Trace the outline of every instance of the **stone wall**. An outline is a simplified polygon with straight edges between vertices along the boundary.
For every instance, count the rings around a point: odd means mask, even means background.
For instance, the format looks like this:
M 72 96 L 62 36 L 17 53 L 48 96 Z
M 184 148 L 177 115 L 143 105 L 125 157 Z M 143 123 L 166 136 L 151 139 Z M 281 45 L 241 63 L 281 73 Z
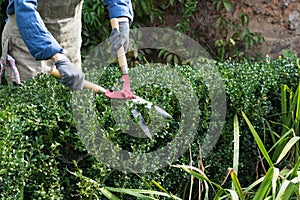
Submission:
M 261 32 L 264 37 L 266 41 L 265 43 L 255 50 L 262 52 L 264 56 L 265 55 L 269 55 L 273 57 L 276 57 L 280 55 L 283 49 L 288 49 L 300 56 L 300 0 L 284 0 L 280 1 L 276 0 L 263 0 L 253 1 L 247 0 L 242 3 L 239 11 L 237 10 L 236 12 L 242 12 L 246 13 L 250 16 L 250 20 L 249 29 L 254 32 Z
M 251 54 L 261 53 L 265 56 L 268 55 L 272 57 L 278 57 L 284 49 L 288 49 L 300 56 L 300 0 L 230 0 L 233 4 L 233 13 L 226 13 L 225 10 L 221 11 L 229 17 L 238 20 L 241 13 L 248 14 L 250 18 L 250 22 L 249 26 L 250 32 L 260 32 L 266 40 L 261 46 L 256 46 L 254 50 L 251 49 Z M 215 28 L 215 14 L 216 16 L 215 6 L 212 1 L 203 0 L 199 0 L 198 4 L 198 8 L 193 17 L 192 22 L 192 29 L 197 31 L 199 34 L 199 40 L 212 46 L 214 45 L 211 40 L 217 38 L 219 33 Z

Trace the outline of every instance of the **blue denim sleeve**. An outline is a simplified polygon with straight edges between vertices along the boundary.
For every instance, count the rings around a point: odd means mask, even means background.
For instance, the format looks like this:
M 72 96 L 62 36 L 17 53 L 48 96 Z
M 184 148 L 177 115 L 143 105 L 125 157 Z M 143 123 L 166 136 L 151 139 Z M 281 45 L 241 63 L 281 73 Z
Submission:
M 36 11 L 37 7 L 37 0 L 14 0 L 14 6 L 17 25 L 21 36 L 29 50 L 32 56 L 37 60 L 45 60 L 50 58 L 54 54 L 59 52 L 63 53 L 63 48 L 59 45 L 57 41 L 47 29 L 38 12 Z
M 123 16 L 124 17 L 128 17 L 132 23 L 134 15 L 132 5 L 131 0 L 104 0 L 104 5 L 108 7 L 107 8 L 109 12 L 109 16 L 110 18 L 114 18 Z

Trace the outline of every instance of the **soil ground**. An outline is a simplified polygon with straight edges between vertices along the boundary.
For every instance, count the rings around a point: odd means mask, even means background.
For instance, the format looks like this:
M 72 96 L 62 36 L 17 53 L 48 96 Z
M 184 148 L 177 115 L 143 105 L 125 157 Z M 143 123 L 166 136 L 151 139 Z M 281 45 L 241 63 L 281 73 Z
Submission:
M 240 14 L 247 14 L 250 18 L 249 28 L 250 32 L 260 32 L 266 41 L 261 45 L 256 46 L 253 53 L 260 53 L 264 56 L 268 55 L 272 57 L 278 57 L 284 49 L 291 50 L 300 57 L 300 0 L 239 0 L 237 1 L 233 1 L 233 13 L 230 14 L 232 18 L 238 19 Z M 215 29 L 215 6 L 211 1 L 203 0 L 199 0 L 197 10 L 194 14 L 191 20 L 191 29 L 199 32 L 198 38 L 194 38 L 197 40 L 204 43 L 208 43 L 208 46 L 213 46 L 211 39 L 216 37 L 217 33 Z M 170 27 L 175 26 L 176 22 L 181 19 L 179 18 L 180 8 L 173 8 L 165 14 L 165 21 L 164 25 Z
M 273 57 L 280 55 L 283 49 L 288 49 L 294 52 L 299 56 L 300 54 L 300 1 L 296 0 L 292 1 L 285 0 L 281 1 L 275 0 L 266 0 L 252 1 L 248 0 L 243 2 L 243 4 L 241 7 L 241 12 L 247 13 L 250 17 L 250 22 L 249 27 L 251 31 L 256 32 L 261 32 L 266 41 L 263 45 L 260 46 L 257 50 L 261 52 L 265 55 L 267 54 Z

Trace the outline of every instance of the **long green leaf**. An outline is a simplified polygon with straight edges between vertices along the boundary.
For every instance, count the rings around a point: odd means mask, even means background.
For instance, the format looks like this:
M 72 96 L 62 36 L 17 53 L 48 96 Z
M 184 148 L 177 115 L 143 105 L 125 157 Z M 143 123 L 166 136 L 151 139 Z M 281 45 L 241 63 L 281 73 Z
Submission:
M 281 136 L 280 137 L 276 142 L 270 149 L 268 152 L 270 152 L 274 149 L 279 145 L 282 144 L 287 140 L 288 140 L 288 136 L 290 136 L 292 132 L 293 134 L 294 132 L 294 130 L 293 129 L 289 129 L 288 131 Z M 277 159 L 279 156 L 280 155 L 276 155 Z
M 252 191 L 252 189 L 256 187 L 263 182 L 264 178 L 265 177 L 262 177 L 258 179 L 249 186 L 248 187 L 244 189 L 244 193 L 250 193 L 248 192 Z
M 218 200 L 222 199 L 221 196 L 224 192 L 225 194 L 225 190 L 220 190 L 215 194 L 214 199 L 214 200 Z
M 285 127 L 285 130 L 289 130 L 287 132 L 282 135 L 278 141 L 274 144 L 272 148 L 273 148 L 274 146 L 275 150 L 272 157 L 274 161 L 275 160 L 279 160 L 278 159 L 284 148 L 284 147 L 287 143 L 287 142 L 291 136 L 291 135 L 295 135 L 294 129 L 290 129 L 287 127 Z
M 299 185 L 297 188 L 297 186 L 293 184 L 289 184 L 289 185 L 286 189 L 284 193 L 284 196 L 280 199 L 283 200 L 289 200 L 293 198 L 290 198 L 294 195 L 295 198 L 296 196 L 299 200 L 300 195 L 299 192 Z
M 233 184 L 236 191 L 240 199 L 246 200 L 245 199 L 245 197 L 239 181 L 233 169 L 232 171 L 231 169 L 230 173 Z
M 120 193 L 127 194 L 135 197 L 140 198 L 147 200 L 157 200 L 156 198 L 147 196 L 140 193 L 140 191 L 136 191 L 120 188 L 106 188 L 107 190 Z
M 298 87 L 296 92 L 297 96 L 297 104 L 296 115 L 296 119 L 300 120 L 300 93 L 299 95 L 300 91 L 300 84 L 299 82 Z
M 287 87 L 286 85 L 282 85 L 281 88 L 281 110 L 282 120 L 284 124 L 285 124 L 287 117 L 287 95 L 286 93 Z
M 237 193 L 236 192 L 236 191 L 229 189 L 225 189 L 225 191 L 228 191 L 230 193 L 231 199 L 235 200 L 239 200 L 239 197 Z
M 277 200 L 281 200 L 281 198 L 286 194 L 284 194 L 286 190 L 290 183 L 290 181 L 288 180 L 284 180 L 278 193 L 277 194 L 276 198 L 274 199 Z
M 260 138 L 258 134 L 249 120 L 243 111 L 242 110 L 242 114 L 245 120 L 248 125 L 248 128 L 249 126 L 251 132 L 253 135 L 258 146 L 264 157 L 268 163 L 270 167 L 273 167 L 274 164 L 273 163 L 269 156 L 267 151 L 264 146 L 263 143 Z
M 273 130 L 272 129 L 272 128 L 269 121 L 265 119 L 263 119 L 264 123 L 266 124 L 268 128 L 265 130 L 269 130 L 270 131 L 270 135 L 272 139 L 272 142 L 275 143 L 276 143 L 277 140 L 279 139 L 276 139 L 282 137 Z M 270 149 L 268 152 L 269 152 L 272 150 Z M 272 149 L 274 146 L 273 144 L 273 146 Z
M 299 199 L 300 195 L 300 184 L 299 186 L 300 180 L 300 176 L 298 176 L 296 177 L 291 180 L 289 185 L 286 189 L 284 193 L 284 200 L 288 200 L 292 198 L 289 198 L 293 195 Z
M 154 180 L 152 180 L 150 181 L 163 191 L 167 194 L 170 196 L 168 197 L 172 197 L 170 198 L 175 199 L 175 197 L 171 194 L 168 192 L 166 192 L 168 191 L 164 188 L 158 183 Z
M 110 191 L 114 192 L 130 194 L 134 194 L 133 196 L 138 193 L 141 194 L 157 195 L 158 196 L 170 197 L 170 195 L 164 192 L 157 191 L 151 190 L 135 189 L 130 189 L 118 188 L 108 187 L 104 187 Z M 181 198 L 177 197 L 176 197 L 173 195 L 172 195 L 174 199 L 178 200 L 182 200 Z M 153 199 L 152 197 L 146 196 L 149 200 L 149 198 Z
M 216 186 L 219 189 L 224 190 L 221 185 L 218 184 L 212 181 L 205 176 L 203 172 L 200 172 L 200 170 L 194 167 L 185 165 L 173 165 L 174 167 L 181 168 L 191 175 L 195 177 L 196 178 L 207 181 L 209 183 Z M 198 172 L 195 172 L 196 171 Z
M 108 198 L 110 200 L 121 200 L 121 199 L 117 197 L 105 188 L 100 188 L 100 190 L 104 196 Z
M 238 175 L 239 156 L 239 135 L 240 137 L 238 117 L 236 113 L 235 115 L 234 118 L 234 147 L 233 164 L 233 169 L 235 174 Z
M 286 155 L 295 144 L 297 142 L 300 140 L 300 137 L 296 136 L 296 137 L 291 138 L 285 146 L 278 158 L 276 162 L 277 165 Z
M 264 199 L 265 200 L 272 200 L 272 196 L 270 196 Z
M 274 173 L 274 167 L 270 167 L 267 173 L 264 177 L 264 179 L 256 193 L 256 194 L 253 200 L 258 200 L 265 199 L 268 195 L 270 191 L 270 189 L 272 185 L 272 181 Z
M 300 177 L 299 176 L 294 178 L 290 181 L 295 184 L 296 184 L 300 183 Z
M 296 92 L 297 94 L 297 103 L 296 108 L 297 106 L 296 111 L 296 115 L 295 113 L 296 117 L 294 125 L 295 129 L 295 130 L 298 134 L 299 129 L 300 117 L 300 84 L 299 82 L 298 87 Z
M 274 168 L 274 171 L 272 179 L 272 195 L 273 199 L 275 199 L 277 186 L 277 182 L 280 172 L 279 174 L 279 170 L 278 168 Z
M 300 167 L 300 157 L 298 157 L 298 159 L 293 169 L 291 174 L 291 178 L 294 178 L 298 176 L 298 171 Z
M 285 125 L 288 127 L 292 127 L 293 121 L 295 117 L 294 115 L 297 108 L 298 98 L 299 94 L 298 96 L 299 90 L 298 92 L 299 88 L 299 85 L 298 88 L 294 94 L 289 88 L 288 88 L 290 92 L 290 106 L 288 111 L 288 115 Z

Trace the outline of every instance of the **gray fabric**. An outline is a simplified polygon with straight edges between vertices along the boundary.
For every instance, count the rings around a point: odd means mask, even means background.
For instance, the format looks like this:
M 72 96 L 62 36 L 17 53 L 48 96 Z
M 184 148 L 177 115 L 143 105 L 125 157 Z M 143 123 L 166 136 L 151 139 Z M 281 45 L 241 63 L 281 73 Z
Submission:
M 38 10 L 47 28 L 52 34 L 64 49 L 66 55 L 75 66 L 81 68 L 81 57 L 80 53 L 81 43 L 81 16 L 83 0 L 51 0 L 53 1 L 45 0 L 38 0 Z M 2 33 L 2 54 L 1 58 L 3 63 L 7 65 L 6 58 L 7 54 L 11 55 L 16 61 L 16 65 L 19 71 L 21 81 L 24 81 L 35 76 L 40 73 L 47 72 L 50 66 L 51 68 L 54 64 L 51 60 L 43 61 L 37 61 L 30 55 L 29 51 L 21 37 L 17 27 L 15 17 L 14 15 L 10 15 Z M 5 69 L 6 78 L 9 83 L 14 81 L 13 73 L 10 67 L 6 66 Z
M 111 51 L 116 57 L 117 53 L 117 50 L 120 49 L 121 46 L 123 46 L 126 53 L 128 51 L 129 43 L 129 22 L 119 22 L 119 32 L 118 30 L 114 28 L 111 33 L 110 35 Z
M 41 62 L 35 60 L 30 54 L 26 46 L 19 33 L 14 16 L 8 16 L 8 21 L 3 30 L 2 35 L 2 53 L 1 60 L 5 67 L 5 72 L 6 78 L 8 82 L 16 82 L 16 78 L 14 74 L 13 70 L 8 64 L 6 60 L 8 54 L 13 57 L 16 61 L 16 65 L 18 69 L 20 76 L 20 80 L 23 81 L 27 80 L 27 79 L 35 76 L 42 71 Z
M 64 49 L 66 55 L 75 66 L 81 68 L 81 61 L 80 50 L 82 41 L 81 34 L 82 24 L 81 26 L 82 8 L 83 0 L 38 0 L 38 10 L 47 28 L 52 34 Z
M 79 90 L 83 89 L 84 74 L 82 73 L 81 69 L 74 67 L 74 66 L 70 61 L 69 59 L 62 59 L 56 62 L 55 63 L 56 68 L 59 70 L 62 76 L 62 77 L 60 80 L 60 82 L 66 86 L 70 87 L 70 88 L 75 90 Z

